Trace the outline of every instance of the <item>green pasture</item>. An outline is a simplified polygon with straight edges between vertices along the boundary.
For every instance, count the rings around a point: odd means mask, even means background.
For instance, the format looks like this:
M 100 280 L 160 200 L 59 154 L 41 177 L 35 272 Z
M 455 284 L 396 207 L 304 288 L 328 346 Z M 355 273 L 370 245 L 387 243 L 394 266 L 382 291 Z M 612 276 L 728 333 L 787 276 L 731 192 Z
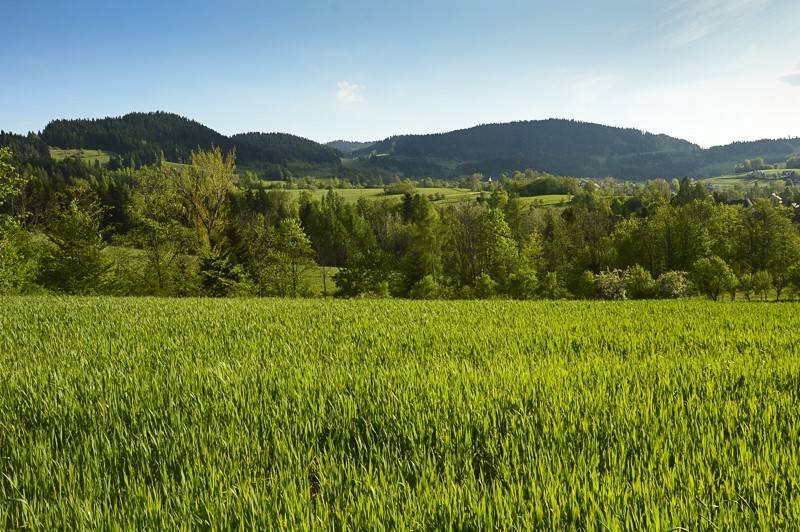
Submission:
M 777 169 L 773 170 L 765 170 L 757 172 L 764 177 L 754 177 L 749 173 L 735 174 L 731 174 L 710 178 L 700 180 L 701 183 L 724 187 L 736 187 L 734 186 L 749 187 L 754 185 L 763 186 L 776 182 L 783 185 L 786 181 L 786 178 L 781 178 L 781 174 L 786 169 Z
M 573 196 L 569 194 L 553 194 L 549 195 L 545 195 L 525 197 L 520 198 L 523 204 L 545 207 L 546 206 L 560 206 L 569 203 L 572 199 Z
M 444 203 L 475 199 L 480 194 L 477 192 L 472 192 L 466 189 L 448 188 L 421 188 L 417 187 L 416 192 L 427 196 L 443 196 L 443 198 L 435 201 Z M 334 189 L 334 192 L 341 196 L 347 203 L 356 203 L 359 199 L 363 198 L 371 200 L 395 198 L 402 198 L 402 195 L 385 195 L 383 188 L 344 188 L 340 189 Z M 320 199 L 328 193 L 328 189 L 315 189 L 311 191 L 315 197 Z M 301 193 L 304 189 L 292 189 L 287 191 L 295 198 L 299 197 Z
M 468 201 L 474 201 L 480 196 L 480 192 L 471 191 L 467 189 L 438 187 L 434 188 L 428 188 L 416 187 L 416 193 L 424 195 L 432 199 L 435 204 L 444 205 Z M 355 203 L 362 198 L 369 200 L 396 199 L 402 198 L 402 195 L 386 195 L 382 188 L 351 188 L 349 189 L 334 189 L 334 192 L 341 196 L 347 203 Z M 571 201 L 572 195 L 555 194 L 519 198 L 523 204 L 538 206 L 557 206 Z M 316 189 L 311 191 L 315 197 L 320 199 L 328 193 L 328 189 Z M 303 190 L 293 189 L 287 190 L 293 198 L 298 198 Z M 486 199 L 490 196 L 490 192 L 484 192 Z
M 114 154 L 113 153 L 101 150 L 81 149 L 61 149 L 50 147 L 50 156 L 56 160 L 62 160 L 71 157 L 75 157 L 89 164 L 94 164 L 96 160 L 101 166 L 106 165 Z

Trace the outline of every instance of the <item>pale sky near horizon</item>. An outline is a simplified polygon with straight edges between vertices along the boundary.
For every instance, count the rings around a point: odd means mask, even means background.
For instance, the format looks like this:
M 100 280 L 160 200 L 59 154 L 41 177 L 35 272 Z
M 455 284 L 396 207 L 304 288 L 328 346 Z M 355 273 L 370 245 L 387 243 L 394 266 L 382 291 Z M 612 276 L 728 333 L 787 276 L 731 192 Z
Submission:
M 564 118 L 663 133 L 707 146 L 765 138 L 800 137 L 800 2 L 796 0 L 595 0 L 527 1 L 377 0 L 197 1 L 143 0 L 135 2 L 0 0 L 0 130 L 22 133 L 40 130 L 52 119 L 117 117 L 132 111 L 165 111 L 180 114 L 228 135 L 246 131 L 285 132 L 324 142 L 338 139 L 371 141 L 397 134 L 445 132 L 487 123 Z

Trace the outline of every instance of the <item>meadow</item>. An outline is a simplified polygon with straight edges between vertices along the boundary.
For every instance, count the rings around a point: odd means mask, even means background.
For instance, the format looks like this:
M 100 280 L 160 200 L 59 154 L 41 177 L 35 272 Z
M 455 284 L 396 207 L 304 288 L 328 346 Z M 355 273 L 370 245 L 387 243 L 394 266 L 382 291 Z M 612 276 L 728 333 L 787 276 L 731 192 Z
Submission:
M 443 205 L 474 201 L 479 197 L 481 193 L 459 188 L 453 188 L 435 187 L 431 188 L 417 187 L 416 193 L 432 198 L 437 205 Z M 367 200 L 402 199 L 403 195 L 385 195 L 383 188 L 352 188 L 348 189 L 333 189 L 346 203 L 357 203 L 359 199 L 363 198 Z M 557 206 L 567 204 L 573 196 L 564 194 L 552 194 L 550 195 L 529 196 L 520 198 L 521 203 L 525 205 L 533 205 L 541 207 L 548 206 Z M 328 189 L 317 189 L 312 191 L 313 195 L 320 199 L 328 193 Z M 304 190 L 300 189 L 289 189 L 289 193 L 293 199 L 297 199 Z M 486 199 L 490 197 L 491 192 L 485 192 Z
M 453 301 L 58 298 L 44 296 L 0 298 L 0 529 L 293 529 L 356 529 L 713 530 L 794 530 L 800 510 L 800 309 L 796 303 L 713 303 L 706 301 L 569 302 Z
M 346 203 L 357 203 L 359 199 L 363 198 L 369 200 L 394 199 L 402 199 L 403 195 L 385 195 L 383 188 L 351 188 L 347 189 L 333 189 Z M 470 200 L 474 200 L 479 196 L 479 192 L 473 192 L 466 189 L 452 188 L 436 187 L 434 188 L 416 188 L 417 193 L 427 196 L 436 195 L 442 198 L 439 202 L 453 202 Z M 328 193 L 328 189 L 316 189 L 312 191 L 314 196 L 321 199 Z M 293 199 L 298 198 L 304 189 L 293 189 L 289 191 Z
M 786 182 L 786 178 L 780 178 L 785 169 L 776 169 L 774 170 L 763 170 L 758 172 L 761 176 L 755 177 L 750 173 L 728 174 L 700 180 L 701 183 L 724 188 L 737 186 L 744 187 L 760 186 L 761 187 L 767 186 L 773 183 L 777 186 L 778 190 L 782 190 Z
M 96 163 L 103 166 L 107 165 L 110 159 L 114 155 L 113 153 L 101 150 L 85 149 L 68 149 L 50 148 L 50 156 L 56 160 L 62 160 L 71 157 L 77 158 L 88 164 L 92 165 Z

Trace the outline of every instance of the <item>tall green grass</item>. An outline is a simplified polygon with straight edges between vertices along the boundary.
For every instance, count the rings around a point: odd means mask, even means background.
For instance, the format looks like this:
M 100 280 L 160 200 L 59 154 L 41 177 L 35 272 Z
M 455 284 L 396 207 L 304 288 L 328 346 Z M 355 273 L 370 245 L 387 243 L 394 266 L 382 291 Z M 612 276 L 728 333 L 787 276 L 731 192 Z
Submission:
M 0 299 L 0 528 L 75 529 L 527 529 L 548 530 L 793 529 L 800 513 L 800 307 L 794 304 L 713 304 L 702 301 L 658 302 L 462 302 L 271 300 L 185 300 L 40 297 Z

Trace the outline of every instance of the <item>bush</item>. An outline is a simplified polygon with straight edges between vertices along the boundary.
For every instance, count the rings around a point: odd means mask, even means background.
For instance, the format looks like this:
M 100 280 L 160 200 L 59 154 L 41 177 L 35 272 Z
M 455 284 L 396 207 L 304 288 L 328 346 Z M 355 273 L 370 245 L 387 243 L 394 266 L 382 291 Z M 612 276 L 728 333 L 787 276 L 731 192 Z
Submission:
M 539 285 L 539 292 L 542 297 L 549 299 L 566 299 L 570 294 L 558 278 L 556 272 L 548 272 L 541 281 Z
M 595 276 L 591 271 L 585 269 L 578 279 L 574 289 L 574 294 L 577 299 L 594 299 L 598 297 L 598 291 Z
M 659 296 L 668 299 L 677 299 L 685 296 L 691 292 L 691 284 L 688 279 L 686 273 L 681 271 L 668 271 L 660 275 L 656 282 L 658 288 Z
M 627 286 L 628 296 L 632 299 L 655 299 L 658 295 L 658 287 L 656 283 L 653 279 L 649 271 L 645 270 L 641 265 L 638 264 L 628 269 L 627 274 Z
M 616 269 L 614 270 L 609 270 L 599 273 L 595 277 L 597 289 L 601 297 L 605 299 L 620 300 L 625 300 L 628 296 L 627 286 L 628 282 L 626 273 Z
M 538 280 L 535 272 L 531 269 L 523 269 L 509 275 L 507 283 L 507 290 L 509 295 L 515 299 L 524 300 L 535 298 L 538 288 Z
M 476 281 L 474 289 L 475 297 L 482 299 L 489 299 L 497 293 L 498 283 L 491 278 L 488 274 L 482 273 Z
M 440 298 L 442 294 L 441 286 L 435 281 L 431 275 L 426 275 L 413 286 L 409 293 L 409 297 L 413 299 L 420 299 L 431 300 Z

